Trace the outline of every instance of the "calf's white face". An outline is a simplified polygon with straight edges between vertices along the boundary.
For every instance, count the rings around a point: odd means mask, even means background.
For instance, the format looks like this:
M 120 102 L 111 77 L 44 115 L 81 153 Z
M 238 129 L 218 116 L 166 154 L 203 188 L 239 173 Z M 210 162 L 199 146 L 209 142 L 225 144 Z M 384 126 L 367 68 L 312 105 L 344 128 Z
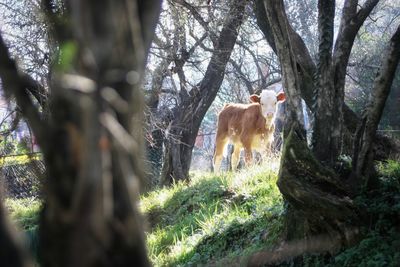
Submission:
M 260 95 L 260 103 L 262 111 L 262 115 L 266 118 L 270 119 L 274 116 L 276 109 L 277 99 L 276 94 L 274 91 L 270 90 L 263 90 Z
M 272 119 L 276 111 L 276 106 L 279 100 L 280 101 L 284 101 L 285 99 L 285 93 L 281 92 L 277 94 L 272 90 L 263 90 L 260 95 L 261 96 L 253 95 L 249 97 L 252 102 L 256 102 L 260 103 L 262 115 L 268 120 Z

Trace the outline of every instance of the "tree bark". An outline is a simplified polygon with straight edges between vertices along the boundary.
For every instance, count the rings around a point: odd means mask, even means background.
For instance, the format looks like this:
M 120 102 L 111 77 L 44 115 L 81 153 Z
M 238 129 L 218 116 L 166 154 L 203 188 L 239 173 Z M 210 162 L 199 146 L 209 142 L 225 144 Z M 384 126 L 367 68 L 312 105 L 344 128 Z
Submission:
M 342 100 L 338 95 L 340 92 L 335 93 L 334 86 L 332 59 L 333 35 L 334 25 L 335 1 L 331 0 L 329 1 L 318 1 L 318 16 L 319 44 L 316 87 L 315 86 L 314 96 L 316 100 L 315 107 L 313 111 L 314 123 L 313 122 L 312 148 L 314 155 L 322 162 L 324 162 L 330 166 L 333 166 L 339 156 L 341 144 Z
M 314 156 L 307 146 L 306 141 L 303 136 L 292 127 L 285 141 L 281 159 L 279 176 L 277 184 L 284 197 L 288 202 L 288 209 L 286 213 L 286 238 L 289 240 L 300 239 L 327 232 L 330 236 L 342 236 L 344 243 L 349 242 L 344 234 L 349 223 L 356 223 L 358 213 L 352 201 L 348 196 L 347 190 L 341 179 L 333 170 L 322 165 Z
M 148 52 L 160 10 L 160 1 L 105 1 L 101 3 L 72 0 L 67 2 L 67 8 L 58 21 L 57 27 L 61 52 L 67 53 L 66 42 L 76 50 L 62 68 L 56 68 L 51 86 L 50 120 L 43 120 L 27 92 L 25 85 L 8 53 L 0 53 L 0 75 L 8 92 L 16 97 L 17 102 L 35 134 L 42 149 L 46 164 L 45 201 L 40 223 L 40 260 L 42 266 L 149 266 L 142 227 L 144 223 L 136 206 L 140 185 L 144 183 L 143 158 L 143 98 L 141 94 L 140 85 Z M 1 45 L 0 50 L 7 50 Z
M 305 137 L 305 130 L 303 122 L 303 115 L 300 94 L 301 96 L 300 87 L 300 80 L 297 72 L 297 68 L 294 51 L 292 44 L 292 37 L 289 33 L 289 22 L 287 19 L 283 6 L 283 1 L 264 1 L 267 17 L 270 25 L 272 33 L 274 36 L 277 54 L 280 61 L 282 72 L 284 90 L 287 96 L 289 119 L 287 120 L 299 126 L 296 130 L 301 131 Z M 288 133 L 284 133 L 285 136 Z
M 381 118 L 384 107 L 388 96 L 390 92 L 391 87 L 400 58 L 400 25 L 390 40 L 387 50 L 384 54 L 386 55 L 382 62 L 380 69 L 374 81 L 373 91 L 362 121 L 359 126 L 358 133 L 354 142 L 354 146 L 352 182 L 356 187 L 363 186 L 367 186 L 371 182 L 373 171 L 373 163 L 374 155 L 373 146 L 376 136 L 376 131 Z
M 187 180 L 191 161 L 192 151 L 197 133 L 204 115 L 215 98 L 223 80 L 225 68 L 235 44 L 239 29 L 244 19 L 245 7 L 248 1 L 246 0 L 235 0 L 231 4 L 228 14 L 219 36 L 213 53 L 204 77 L 200 83 L 189 91 L 181 90 L 179 94 L 181 101 L 174 111 L 174 115 L 169 127 L 168 132 L 166 148 L 164 155 L 164 161 L 161 178 L 162 185 L 169 185 L 175 180 Z
M 354 40 L 360 28 L 368 16 L 379 0 L 372 0 L 366 1 L 362 7 L 358 9 L 353 7 L 359 2 L 354 0 L 345 1 L 338 37 L 335 43 L 333 59 L 335 87 L 335 91 L 341 90 L 344 86 L 347 65 Z M 302 39 L 289 24 L 288 31 L 291 38 L 293 50 L 295 55 L 298 75 L 300 79 L 300 84 L 301 96 L 305 101 L 309 109 L 313 111 L 316 106 L 314 96 L 315 89 L 314 78 L 317 68 L 309 52 Z M 360 119 L 346 104 L 343 104 L 344 137 L 347 145 L 342 147 L 343 153 L 352 154 L 352 136 L 355 132 Z M 276 52 L 276 42 L 272 33 L 270 24 L 267 18 L 264 6 L 264 0 L 255 0 L 254 5 L 254 10 L 256 15 L 257 23 L 272 49 Z M 382 144 L 385 148 L 390 148 L 394 143 L 382 136 L 377 135 L 377 143 Z M 336 94 L 339 98 L 341 95 Z
M 301 107 L 292 99 L 303 97 L 315 116 L 312 154 L 307 146 L 301 124 L 302 117 L 299 112 L 297 116 L 290 116 L 284 135 L 285 139 L 281 162 L 278 184 L 279 188 L 288 204 L 286 215 L 287 239 L 294 239 L 306 237 L 326 232 L 331 235 L 340 235 L 343 245 L 348 243 L 346 235 L 348 226 L 358 226 L 360 213 L 352 202 L 348 181 L 344 181 L 333 169 L 340 153 L 343 139 L 341 128 L 343 124 L 342 113 L 351 112 L 344 104 L 344 82 L 347 64 L 355 36 L 365 19 L 365 15 L 370 13 L 376 1 L 367 1 L 359 12 L 354 11 L 353 1 L 346 1 L 344 9 L 341 28 L 335 48 L 333 50 L 333 35 L 334 1 L 319 1 L 319 34 L 320 40 L 318 65 L 315 66 L 302 40 L 291 27 L 286 16 L 283 1 L 263 0 L 265 10 L 261 10 L 260 1 L 256 1 L 256 11 L 260 27 L 264 27 L 264 32 L 280 60 L 285 89 L 287 93 L 288 108 L 295 112 Z M 349 116 L 351 123 L 348 127 L 354 132 L 357 120 L 353 116 Z M 316 74 L 316 84 L 309 78 Z
M 341 234 L 346 229 L 341 229 L 343 223 L 353 217 L 354 207 L 350 200 L 346 198 L 347 193 L 338 176 L 331 169 L 324 167 L 308 148 L 305 139 L 302 110 L 300 99 L 300 79 L 297 70 L 295 51 L 288 26 L 288 21 L 284 12 L 283 1 L 265 0 L 265 9 L 269 24 L 274 37 L 277 54 L 280 60 L 284 84 L 284 89 L 287 95 L 287 107 L 292 115 L 286 123 L 284 133 L 285 140 L 281 160 L 278 186 L 288 204 L 288 209 L 286 215 L 287 239 L 294 239 L 307 237 L 327 231 L 331 235 Z M 325 66 L 321 66 L 321 75 L 327 83 L 332 74 L 332 68 L 330 59 L 333 35 L 327 38 L 329 43 L 325 51 L 320 55 Z M 325 95 L 318 95 L 321 106 L 326 101 L 332 101 L 333 84 L 330 84 Z M 330 5 L 329 12 L 334 10 Z M 322 107 L 315 107 L 316 111 Z

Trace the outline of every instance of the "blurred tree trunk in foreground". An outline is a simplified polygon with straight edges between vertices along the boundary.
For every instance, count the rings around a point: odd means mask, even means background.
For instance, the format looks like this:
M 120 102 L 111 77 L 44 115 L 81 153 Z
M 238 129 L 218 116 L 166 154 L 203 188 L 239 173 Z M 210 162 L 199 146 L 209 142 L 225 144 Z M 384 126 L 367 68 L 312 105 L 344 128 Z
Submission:
M 27 83 L 19 73 L 14 61 L 10 58 L 3 42 L 1 49 L 1 78 L 7 93 L 13 95 L 37 138 L 43 152 L 47 170 L 47 179 L 44 186 L 45 201 L 40 223 L 40 260 L 43 266 L 149 266 L 142 227 L 143 221 L 136 207 L 140 186 L 145 184 L 143 165 L 143 100 L 140 88 L 145 64 L 161 5 L 160 0 L 136 1 L 84 1 L 72 0 L 66 1 L 64 10 L 59 11 L 54 1 L 44 1 L 48 22 L 60 48 L 57 64 L 52 71 L 50 117 L 47 121 L 40 117 L 38 110 L 27 91 Z

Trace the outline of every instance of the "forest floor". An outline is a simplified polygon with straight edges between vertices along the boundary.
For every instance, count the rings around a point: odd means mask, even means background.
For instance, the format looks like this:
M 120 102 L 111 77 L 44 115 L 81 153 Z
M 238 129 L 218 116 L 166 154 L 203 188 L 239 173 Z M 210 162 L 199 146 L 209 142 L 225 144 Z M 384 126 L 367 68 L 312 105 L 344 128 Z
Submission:
M 176 184 L 169 188 L 160 188 L 143 195 L 139 204 L 148 221 L 146 228 L 147 244 L 149 256 L 154 266 L 246 266 L 249 259 L 255 252 L 276 249 L 283 242 L 284 226 L 283 217 L 285 209 L 282 197 L 276 185 L 279 163 L 276 159 L 265 165 L 257 166 L 234 173 L 226 172 L 217 175 L 203 172 L 192 172 L 190 182 Z M 283 266 L 400 266 L 400 163 L 391 161 L 379 166 L 381 186 L 376 192 L 360 196 L 356 200 L 361 207 L 367 210 L 370 215 L 370 223 L 361 229 L 363 238 L 357 245 L 338 252 L 334 255 L 326 254 L 309 254 L 294 258 L 282 263 Z M 30 198 L 28 199 L 6 199 L 6 206 L 11 213 L 11 218 L 19 224 L 25 231 L 32 247 L 37 246 L 37 225 L 40 201 Z

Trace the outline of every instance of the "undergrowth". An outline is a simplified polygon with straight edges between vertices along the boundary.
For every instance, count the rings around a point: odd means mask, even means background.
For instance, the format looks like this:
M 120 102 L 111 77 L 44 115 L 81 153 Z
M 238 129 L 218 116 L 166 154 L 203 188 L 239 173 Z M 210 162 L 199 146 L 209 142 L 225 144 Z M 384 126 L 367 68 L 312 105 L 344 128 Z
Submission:
M 42 205 L 41 201 L 35 198 L 13 199 L 9 198 L 5 200 L 5 206 L 9 213 L 12 220 L 16 223 L 19 228 L 23 230 L 25 236 L 24 240 L 27 242 L 27 246 L 33 255 L 35 260 L 34 266 L 40 266 L 36 261 L 38 258 L 38 253 L 39 241 L 38 230 L 39 216 Z
M 341 267 L 374 266 L 378 267 L 385 266 L 395 267 L 400 266 L 400 163 L 396 161 L 388 161 L 378 165 L 379 181 L 379 187 L 375 191 L 363 194 L 357 197 L 355 201 L 361 210 L 365 211 L 367 220 L 364 226 L 360 229 L 362 238 L 355 246 L 343 250 L 334 256 L 326 255 L 303 255 L 300 266 L 320 266 Z
M 5 206 L 9 212 L 12 220 L 22 229 L 26 230 L 30 230 L 36 228 L 38 224 L 39 217 L 39 213 L 41 206 L 41 201 L 35 198 L 15 199 L 9 198 L 5 200 Z
M 355 246 L 347 249 L 335 256 L 332 266 L 400 266 L 400 170 L 400 163 L 396 161 L 388 161 L 378 165 L 380 186 L 376 191 L 361 195 L 355 200 L 359 207 L 367 212 L 369 219 L 369 223 L 361 229 L 364 238 Z

